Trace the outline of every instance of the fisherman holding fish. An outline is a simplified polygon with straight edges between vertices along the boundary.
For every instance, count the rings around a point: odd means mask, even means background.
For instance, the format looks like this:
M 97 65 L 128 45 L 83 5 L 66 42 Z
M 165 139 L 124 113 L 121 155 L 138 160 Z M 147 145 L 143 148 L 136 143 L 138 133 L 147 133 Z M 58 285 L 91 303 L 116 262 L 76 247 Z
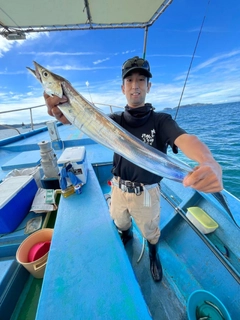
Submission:
M 136 56 L 124 62 L 122 69 L 122 92 L 126 96 L 127 104 L 123 113 L 110 114 L 110 118 L 132 135 L 143 141 L 146 144 L 166 154 L 169 145 L 175 154 L 178 152 L 178 148 L 189 158 L 199 163 L 191 172 L 184 177 L 182 182 L 185 187 L 191 187 L 201 192 L 212 193 L 218 192 L 223 189 L 222 178 L 222 171 L 220 165 L 216 162 L 207 146 L 199 140 L 196 136 L 188 134 L 184 129 L 180 128 L 170 115 L 162 112 L 155 112 L 154 107 L 150 104 L 145 102 L 146 96 L 150 91 L 151 85 L 150 78 L 152 78 L 149 62 Z M 121 236 L 124 246 L 133 237 L 132 228 L 132 217 L 142 234 L 147 241 L 149 250 L 150 266 L 150 270 L 154 281 L 161 281 L 163 274 L 161 263 L 157 250 L 160 234 L 160 186 L 161 176 L 148 171 L 115 152 L 114 154 L 112 174 L 113 172 L 110 214 Z M 59 97 L 55 95 L 48 95 L 45 91 L 44 96 L 48 110 L 49 115 L 53 116 L 58 120 L 65 124 L 70 122 L 60 109 L 62 105 L 68 101 L 69 97 Z

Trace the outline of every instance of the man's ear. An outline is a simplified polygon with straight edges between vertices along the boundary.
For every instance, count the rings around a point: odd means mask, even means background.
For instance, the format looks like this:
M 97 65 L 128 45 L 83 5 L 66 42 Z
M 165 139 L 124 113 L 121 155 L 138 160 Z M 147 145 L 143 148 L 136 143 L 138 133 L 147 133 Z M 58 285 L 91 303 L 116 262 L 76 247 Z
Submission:
M 125 96 L 125 89 L 124 85 L 121 85 L 122 92 Z

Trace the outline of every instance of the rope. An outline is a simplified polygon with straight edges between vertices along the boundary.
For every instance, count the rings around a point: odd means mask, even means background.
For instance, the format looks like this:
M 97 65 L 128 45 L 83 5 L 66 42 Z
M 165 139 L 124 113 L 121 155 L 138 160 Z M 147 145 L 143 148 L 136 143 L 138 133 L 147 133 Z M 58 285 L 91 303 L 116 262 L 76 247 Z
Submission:
M 145 242 L 146 244 L 145 238 L 143 238 L 142 249 L 139 257 L 137 261 L 138 264 L 142 258 L 145 248 Z

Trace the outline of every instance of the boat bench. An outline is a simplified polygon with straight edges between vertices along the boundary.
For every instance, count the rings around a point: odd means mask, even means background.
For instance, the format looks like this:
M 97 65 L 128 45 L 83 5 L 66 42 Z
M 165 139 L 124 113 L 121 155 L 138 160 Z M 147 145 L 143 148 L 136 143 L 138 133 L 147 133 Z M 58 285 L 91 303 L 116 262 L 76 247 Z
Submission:
M 88 320 L 107 319 L 144 320 L 151 319 L 149 312 L 132 269 L 131 265 L 117 231 L 110 217 L 107 204 L 92 166 L 88 170 L 88 182 L 83 186 L 81 195 L 74 194 L 66 198 L 61 197 L 50 251 L 44 277 L 43 284 L 36 317 L 37 320 L 48 319 L 81 319 Z

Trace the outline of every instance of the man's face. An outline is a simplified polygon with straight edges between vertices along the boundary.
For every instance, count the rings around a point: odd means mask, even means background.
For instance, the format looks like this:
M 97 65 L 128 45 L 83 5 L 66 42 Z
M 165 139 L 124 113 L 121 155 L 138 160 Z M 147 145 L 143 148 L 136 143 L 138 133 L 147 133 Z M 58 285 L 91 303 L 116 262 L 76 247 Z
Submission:
M 128 104 L 129 107 L 135 108 L 143 106 L 145 103 L 146 94 L 150 91 L 151 83 L 147 81 L 147 78 L 136 71 L 125 78 L 123 84 L 121 88 L 123 93 L 126 97 Z

